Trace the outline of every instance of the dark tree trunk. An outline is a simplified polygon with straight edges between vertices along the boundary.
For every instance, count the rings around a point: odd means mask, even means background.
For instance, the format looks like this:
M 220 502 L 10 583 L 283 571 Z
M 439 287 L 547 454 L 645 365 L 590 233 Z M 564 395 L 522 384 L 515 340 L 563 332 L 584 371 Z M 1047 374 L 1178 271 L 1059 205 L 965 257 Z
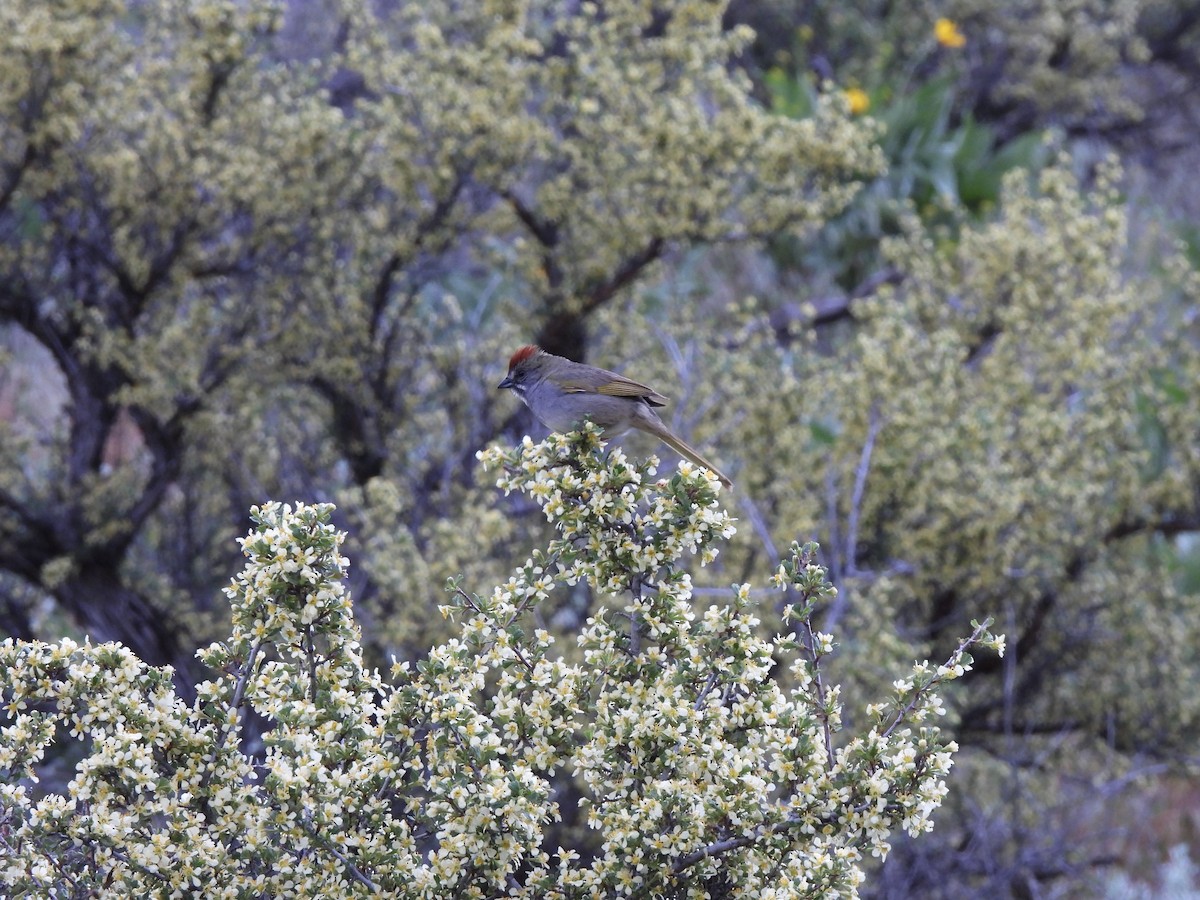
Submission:
M 143 596 L 125 585 L 114 567 L 99 562 L 84 567 L 54 589 L 54 596 L 62 607 L 73 616 L 83 631 L 95 642 L 117 641 L 130 649 L 145 663 L 156 666 L 169 665 L 174 667 L 177 693 L 188 702 L 194 698 L 196 685 L 208 676 L 195 656 L 193 643 L 176 618 L 158 609 Z

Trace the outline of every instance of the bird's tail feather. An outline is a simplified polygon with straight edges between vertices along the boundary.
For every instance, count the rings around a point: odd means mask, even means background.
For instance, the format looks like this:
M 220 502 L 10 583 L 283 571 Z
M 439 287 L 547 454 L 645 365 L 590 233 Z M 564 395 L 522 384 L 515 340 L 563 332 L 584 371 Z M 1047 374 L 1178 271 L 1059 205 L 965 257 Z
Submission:
M 660 423 L 648 423 L 642 428 L 654 434 L 682 456 L 694 463 L 713 472 L 726 488 L 732 488 L 732 481 L 695 449 Z

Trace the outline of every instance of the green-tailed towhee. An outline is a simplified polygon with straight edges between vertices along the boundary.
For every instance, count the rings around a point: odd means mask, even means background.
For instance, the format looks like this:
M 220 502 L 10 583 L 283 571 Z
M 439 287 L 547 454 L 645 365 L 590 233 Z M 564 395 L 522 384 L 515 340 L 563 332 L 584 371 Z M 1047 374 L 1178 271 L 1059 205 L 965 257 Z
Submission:
M 732 487 L 731 481 L 693 448 L 666 427 L 653 408 L 665 405 L 667 398 L 645 385 L 600 368 L 575 362 L 546 352 L 536 346 L 527 345 L 516 351 L 510 359 L 508 374 L 497 388 L 511 390 L 525 403 L 540 422 L 552 430 L 565 433 L 577 428 L 587 419 L 602 428 L 605 439 L 618 436 L 632 428 L 653 434 L 688 460 L 713 472 L 725 486 Z

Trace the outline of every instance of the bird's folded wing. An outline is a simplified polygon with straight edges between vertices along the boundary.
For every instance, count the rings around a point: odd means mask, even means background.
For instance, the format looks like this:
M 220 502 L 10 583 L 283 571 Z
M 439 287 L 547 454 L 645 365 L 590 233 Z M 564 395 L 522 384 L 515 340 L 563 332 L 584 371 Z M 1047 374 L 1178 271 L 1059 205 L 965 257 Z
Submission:
M 613 373 L 609 379 L 598 385 L 579 380 L 567 380 L 561 383 L 562 389 L 569 393 L 598 393 L 616 397 L 643 398 L 652 406 L 662 406 L 667 402 L 667 398 L 648 386 Z

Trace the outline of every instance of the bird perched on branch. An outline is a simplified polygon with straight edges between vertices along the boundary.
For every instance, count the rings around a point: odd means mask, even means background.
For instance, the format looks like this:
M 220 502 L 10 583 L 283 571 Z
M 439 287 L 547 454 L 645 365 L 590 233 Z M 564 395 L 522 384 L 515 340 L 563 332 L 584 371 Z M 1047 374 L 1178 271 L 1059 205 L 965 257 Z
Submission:
M 667 398 L 651 388 L 613 372 L 551 354 L 534 345 L 526 345 L 517 350 L 510 359 L 508 373 L 497 388 L 512 390 L 542 424 L 554 431 L 567 432 L 577 429 L 586 419 L 602 428 L 605 439 L 619 436 L 632 428 L 652 434 L 690 461 L 713 472 L 727 488 L 733 483 L 697 451 L 666 427 L 654 409 L 665 405 Z

